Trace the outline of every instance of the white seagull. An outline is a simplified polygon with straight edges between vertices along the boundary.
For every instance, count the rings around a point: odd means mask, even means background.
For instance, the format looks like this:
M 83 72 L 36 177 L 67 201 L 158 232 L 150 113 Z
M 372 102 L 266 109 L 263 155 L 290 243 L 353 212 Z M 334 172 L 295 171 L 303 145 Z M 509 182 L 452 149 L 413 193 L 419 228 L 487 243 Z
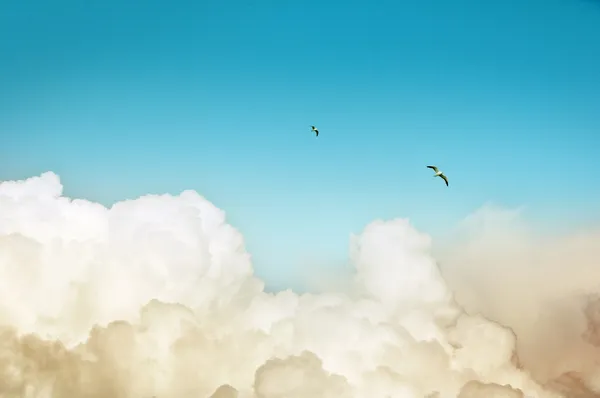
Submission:
M 448 181 L 447 177 L 443 174 L 443 172 L 439 170 L 436 166 L 427 166 L 427 168 L 433 169 L 433 170 L 435 173 L 434 177 L 440 177 L 444 180 L 446 185 L 448 186 Z
M 315 132 L 315 133 L 318 138 L 319 133 L 318 129 L 314 126 L 311 126 L 311 131 Z

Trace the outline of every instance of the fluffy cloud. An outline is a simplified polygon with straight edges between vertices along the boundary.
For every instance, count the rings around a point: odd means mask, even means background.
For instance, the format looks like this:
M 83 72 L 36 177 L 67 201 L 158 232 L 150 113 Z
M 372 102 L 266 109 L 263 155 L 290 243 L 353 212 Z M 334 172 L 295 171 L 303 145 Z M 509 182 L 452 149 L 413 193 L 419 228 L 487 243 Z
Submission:
M 294 398 L 551 397 L 570 396 L 568 390 L 588 394 L 600 384 L 595 344 L 600 341 L 596 329 L 599 305 L 594 295 L 600 284 L 598 235 L 584 235 L 549 243 L 531 238 L 523 228 L 512 225 L 518 215 L 487 210 L 474 216 L 465 228 L 477 231 L 443 253 L 441 272 L 433 255 L 431 239 L 413 228 L 407 220 L 375 221 L 351 241 L 352 260 L 355 267 L 353 286 L 344 293 L 337 291 L 300 295 L 290 291 L 269 294 L 255 275 L 241 235 L 226 222 L 225 213 L 197 194 L 188 190 L 177 196 L 150 195 L 106 208 L 98 204 L 63 197 L 59 178 L 51 172 L 27 180 L 0 184 L 0 397 L 132 397 Z

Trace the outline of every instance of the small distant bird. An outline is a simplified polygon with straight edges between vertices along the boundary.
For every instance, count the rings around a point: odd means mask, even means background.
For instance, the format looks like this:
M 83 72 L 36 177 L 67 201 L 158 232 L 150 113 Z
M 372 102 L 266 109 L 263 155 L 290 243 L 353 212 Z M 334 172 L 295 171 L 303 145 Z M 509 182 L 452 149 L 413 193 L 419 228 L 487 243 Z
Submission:
M 448 186 L 448 181 L 447 177 L 443 174 L 443 172 L 439 170 L 436 166 L 427 166 L 427 168 L 433 169 L 433 170 L 435 173 L 434 177 L 440 177 L 444 180 L 446 185 Z
M 315 133 L 318 138 L 319 133 L 318 129 L 314 126 L 311 126 L 311 131 L 315 132 Z

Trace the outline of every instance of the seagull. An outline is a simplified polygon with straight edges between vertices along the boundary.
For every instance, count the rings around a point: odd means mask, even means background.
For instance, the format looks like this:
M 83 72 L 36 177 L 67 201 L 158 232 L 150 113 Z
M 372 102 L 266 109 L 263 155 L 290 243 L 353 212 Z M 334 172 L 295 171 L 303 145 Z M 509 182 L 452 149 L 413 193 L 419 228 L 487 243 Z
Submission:
M 439 170 L 436 166 L 427 166 L 427 168 L 433 169 L 433 170 L 435 173 L 434 177 L 441 177 L 445 182 L 448 187 L 448 181 L 447 177 L 443 174 L 443 172 Z
M 319 133 L 318 129 L 314 126 L 311 126 L 311 131 L 315 132 L 315 133 L 318 138 Z

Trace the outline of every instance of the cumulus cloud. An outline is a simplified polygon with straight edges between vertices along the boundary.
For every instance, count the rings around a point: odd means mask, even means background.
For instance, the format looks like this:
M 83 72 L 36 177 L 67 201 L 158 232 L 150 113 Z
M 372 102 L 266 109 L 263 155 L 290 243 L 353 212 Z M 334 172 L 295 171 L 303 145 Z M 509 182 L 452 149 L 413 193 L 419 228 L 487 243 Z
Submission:
M 179 195 L 150 195 L 105 208 L 99 204 L 63 197 L 60 179 L 51 172 L 27 180 L 0 183 L 0 397 L 178 398 L 183 397 L 241 398 L 384 398 L 557 397 L 590 396 L 600 388 L 597 358 L 599 307 L 598 235 L 588 234 L 549 242 L 536 238 L 519 223 L 519 214 L 486 209 L 470 218 L 464 227 L 463 239 L 440 253 L 443 266 L 439 269 L 430 237 L 415 230 L 407 220 L 375 221 L 350 242 L 354 273 L 350 289 L 299 295 L 291 290 L 268 294 L 255 274 L 241 234 L 226 222 L 225 213 L 196 193 L 187 190 Z
M 600 229 L 581 231 L 567 235 L 536 233 L 525 225 L 518 211 L 503 210 L 493 206 L 485 206 L 466 220 L 460 227 L 455 239 L 443 250 L 441 269 L 446 281 L 455 293 L 457 300 L 469 314 L 482 313 L 489 319 L 511 328 L 518 335 L 517 345 L 520 361 L 541 383 L 551 383 L 569 373 L 585 383 L 595 393 L 600 394 L 599 363 L 600 357 L 600 319 L 598 315 L 600 307 Z

